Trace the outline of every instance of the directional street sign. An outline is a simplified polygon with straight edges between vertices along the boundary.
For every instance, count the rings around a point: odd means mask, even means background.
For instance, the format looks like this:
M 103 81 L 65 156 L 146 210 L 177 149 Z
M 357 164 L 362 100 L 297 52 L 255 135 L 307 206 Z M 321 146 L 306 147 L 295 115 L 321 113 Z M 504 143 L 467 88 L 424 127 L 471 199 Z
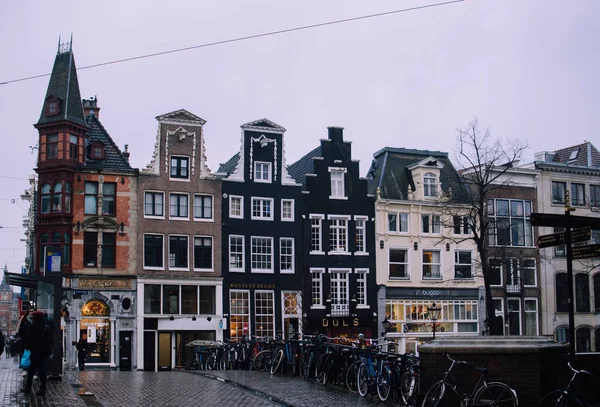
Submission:
M 565 236 L 563 231 L 559 233 L 539 236 L 538 239 L 538 248 L 544 248 L 563 245 L 565 244 Z M 587 241 L 591 239 L 591 231 L 590 227 L 585 227 L 578 229 L 573 229 L 571 232 L 571 242 L 582 242 Z
M 566 227 L 567 215 L 561 214 L 532 213 L 530 217 L 533 226 L 560 227 Z M 600 229 L 600 217 L 587 217 L 570 215 L 572 227 L 576 228 L 579 227 L 590 227 L 594 229 Z
M 574 242 L 582 242 L 587 241 L 591 239 L 591 229 L 588 225 L 588 227 L 585 227 L 577 229 L 572 229 L 571 234 L 571 241 Z
M 596 257 L 600 257 L 600 244 L 593 244 L 591 245 L 575 247 L 573 249 L 573 259 L 583 259 Z

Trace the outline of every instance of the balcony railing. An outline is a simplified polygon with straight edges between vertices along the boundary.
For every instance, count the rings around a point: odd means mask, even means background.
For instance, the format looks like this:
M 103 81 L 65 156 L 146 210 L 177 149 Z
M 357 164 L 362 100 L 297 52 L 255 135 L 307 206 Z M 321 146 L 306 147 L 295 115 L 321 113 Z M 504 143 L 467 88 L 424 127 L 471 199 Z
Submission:
M 333 304 L 332 302 L 331 307 L 331 316 L 334 317 L 345 317 L 350 315 L 350 311 L 348 303 Z

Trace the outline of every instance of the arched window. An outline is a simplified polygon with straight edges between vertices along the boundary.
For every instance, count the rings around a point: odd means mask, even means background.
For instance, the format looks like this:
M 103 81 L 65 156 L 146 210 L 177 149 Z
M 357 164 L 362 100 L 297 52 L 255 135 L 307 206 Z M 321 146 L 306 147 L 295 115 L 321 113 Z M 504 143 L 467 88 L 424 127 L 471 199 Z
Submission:
M 40 191 L 41 196 L 41 200 L 40 213 L 45 214 L 50 213 L 50 209 L 51 207 L 50 203 L 51 199 L 51 188 L 50 184 L 43 184 Z
M 580 273 L 575 276 L 575 312 L 590 312 L 590 299 L 589 278 L 588 274 Z
M 568 284 L 567 273 L 561 273 L 556 274 L 555 290 L 556 300 L 556 312 L 568 312 L 568 297 L 569 299 L 568 290 Z
M 569 331 L 568 327 L 563 326 L 557 328 L 555 334 L 555 340 L 560 343 L 567 343 L 569 340 Z
M 594 296 L 595 302 L 594 300 L 595 306 L 595 312 L 600 312 L 600 273 L 597 273 L 593 278 L 594 290 Z M 600 348 L 597 348 L 597 351 L 600 352 Z
M 54 190 L 52 196 L 52 212 L 62 212 L 62 184 L 61 182 L 57 182 L 54 186 Z
M 426 173 L 424 176 L 424 196 L 427 197 L 434 197 L 437 195 L 436 186 L 436 176 L 432 173 Z
M 71 211 L 71 192 L 72 194 L 71 188 L 71 184 L 69 183 L 65 183 L 64 190 L 64 212 L 66 213 L 70 213 Z
M 586 328 L 577 328 L 575 337 L 576 336 L 575 340 L 576 344 L 576 352 L 591 352 L 590 341 L 590 329 Z

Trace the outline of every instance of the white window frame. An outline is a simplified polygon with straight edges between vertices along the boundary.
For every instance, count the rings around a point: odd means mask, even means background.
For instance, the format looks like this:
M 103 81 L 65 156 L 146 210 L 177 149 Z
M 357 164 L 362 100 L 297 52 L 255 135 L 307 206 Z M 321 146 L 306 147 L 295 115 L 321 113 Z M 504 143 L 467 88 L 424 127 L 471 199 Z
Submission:
M 351 269 L 343 268 L 329 268 L 328 272 L 330 275 L 329 295 L 331 295 L 331 316 L 349 316 L 350 308 L 350 277 Z M 338 305 L 335 303 L 336 297 L 339 301 Z M 342 288 L 345 283 L 345 290 Z M 346 303 L 343 302 L 345 296 Z M 336 305 L 340 308 L 335 309 Z
M 428 172 L 423 175 L 423 194 L 424 198 L 428 199 L 437 198 L 437 181 L 438 177 L 434 173 Z M 433 182 L 429 181 L 433 180 Z M 429 194 L 428 192 L 429 189 Z
M 267 220 L 272 221 L 274 218 L 274 198 L 258 197 L 251 197 L 251 219 L 256 220 Z M 269 202 L 270 210 L 270 216 L 266 217 L 267 216 L 262 216 L 265 206 L 265 202 Z M 260 211 L 260 216 L 255 216 L 254 211 L 254 205 L 255 201 L 260 202 L 259 206 L 260 208 L 259 213 Z
M 456 248 L 454 252 L 454 279 L 457 280 L 473 280 L 474 278 L 473 267 L 473 251 L 471 250 L 460 249 Z M 470 268 L 470 277 L 466 277 L 458 278 L 457 275 L 456 270 L 456 266 L 467 266 L 467 264 Z M 468 264 L 459 262 L 460 257 L 459 253 L 461 252 L 467 252 L 471 254 L 471 262 Z
M 295 251 L 294 238 L 286 237 L 280 237 L 279 245 L 280 271 L 281 274 L 294 274 L 295 258 Z M 284 255 L 282 251 L 283 247 L 283 242 L 286 241 L 291 242 L 291 269 L 283 269 L 283 261 Z M 285 256 L 289 256 L 287 253 Z
M 292 319 L 296 318 L 298 321 L 298 329 L 297 334 L 302 333 L 302 292 L 295 290 L 281 290 L 281 326 L 285 328 L 285 319 Z M 296 306 L 292 313 L 291 309 L 287 310 L 285 305 L 286 301 L 286 297 L 289 295 L 294 295 L 296 298 Z M 283 332 L 284 336 L 289 339 L 291 335 L 289 332 Z
M 155 219 L 165 219 L 166 212 L 165 191 L 145 190 L 144 193 L 144 218 Z M 146 194 L 159 195 L 163 196 L 162 197 L 162 206 L 163 211 L 162 215 L 148 215 L 146 212 Z
M 328 255 L 350 255 L 349 248 L 349 237 L 348 239 L 349 231 L 349 222 L 351 218 L 349 215 L 328 215 L 327 219 L 329 222 L 329 248 Z M 339 232 L 335 238 L 338 242 L 337 246 L 341 246 L 339 243 L 343 237 L 345 240 L 345 250 L 332 250 L 333 245 L 332 242 L 333 242 L 332 235 L 334 228 L 339 231 Z M 333 226 L 334 221 L 345 221 L 345 227 L 341 226 Z M 344 234 L 342 237 L 342 232 Z
M 310 268 L 311 280 L 311 302 L 310 309 L 325 309 L 323 298 L 323 276 L 325 272 L 325 268 Z M 318 288 L 319 304 L 314 304 L 313 299 L 314 299 L 314 295 Z
M 434 249 L 424 248 L 421 252 L 422 265 L 421 276 L 421 280 L 443 280 L 442 257 L 442 251 L 439 249 Z M 430 265 L 433 271 L 434 266 L 438 266 L 439 277 L 425 277 L 424 268 L 425 265 Z M 432 252 L 432 263 L 423 263 L 423 256 L 424 252 Z M 437 252 L 439 256 L 439 263 L 435 263 L 433 253 Z
M 272 181 L 272 163 L 270 162 L 259 161 L 255 161 L 254 166 L 254 181 L 260 183 L 271 183 Z M 267 173 L 267 179 L 263 179 L 262 176 L 263 172 L 258 170 L 260 165 L 261 167 L 264 165 L 268 166 Z M 257 176 L 257 174 L 260 174 L 260 177 Z
M 406 247 L 389 247 L 387 255 L 388 269 L 388 280 L 392 281 L 403 280 L 410 280 L 409 256 L 410 250 Z M 390 264 L 405 264 L 405 271 L 406 277 L 392 277 L 390 271 Z M 403 250 L 406 254 L 406 263 L 394 262 L 390 262 L 391 250 Z
M 273 237 L 265 236 L 251 236 L 250 248 L 251 250 L 250 265 L 252 273 L 267 273 L 272 274 L 274 271 Z M 253 267 L 253 257 L 251 257 L 255 255 L 260 256 L 266 255 L 261 253 L 254 253 L 254 239 L 266 239 L 270 241 L 270 262 L 271 266 L 270 269 L 261 269 Z
M 193 238 L 192 244 L 193 250 L 191 258 L 192 258 L 192 267 L 194 271 L 209 272 L 213 272 L 214 270 L 214 240 L 213 236 L 207 235 L 194 235 Z M 207 269 L 205 268 L 196 268 L 195 265 L 195 238 L 200 238 L 204 239 L 206 238 L 210 239 L 211 243 L 211 267 Z
M 251 327 L 252 329 L 251 310 L 251 303 L 250 290 L 229 289 L 229 300 L 232 301 L 233 293 L 239 293 L 241 294 L 239 299 L 243 300 L 247 299 L 248 303 L 247 310 L 247 314 L 234 314 L 231 305 L 230 308 L 230 323 L 233 316 L 239 316 L 243 320 L 246 316 L 248 327 L 248 334 L 252 333 Z M 235 336 L 230 339 L 235 340 L 238 338 L 236 334 Z M 242 326 L 242 334 L 243 332 L 243 324 Z M 239 338 L 241 340 L 243 336 Z
M 425 213 L 421 215 L 421 233 L 428 235 L 440 235 L 442 232 L 442 224 L 441 215 L 437 214 L 429 213 Z M 423 224 L 423 220 L 426 216 L 429 222 L 427 231 L 424 230 Z M 434 222 L 437 218 L 437 223 Z M 438 230 L 436 232 L 436 225 Z
M 490 286 L 495 287 L 503 287 L 504 282 L 504 278 L 503 274 L 504 270 L 504 265 L 501 259 L 497 258 L 493 257 L 495 258 L 489 258 L 488 261 L 488 265 L 491 260 L 499 260 L 500 276 L 500 284 L 498 285 L 491 284 L 493 285 Z
M 323 225 L 324 215 L 320 214 L 309 214 L 309 218 L 311 221 L 310 226 L 311 224 L 310 234 L 311 232 L 310 239 L 310 248 L 311 248 L 310 252 L 311 256 L 316 254 L 321 255 L 325 254 L 323 248 Z M 315 225 L 313 225 L 313 220 L 318 220 L 318 230 L 319 250 L 313 250 L 313 229 L 315 229 Z
M 258 336 L 274 336 L 276 332 L 276 328 L 275 317 L 276 313 L 275 306 L 275 290 L 254 290 L 254 313 L 255 331 Z M 270 294 L 270 303 L 269 307 L 272 313 L 258 313 L 258 306 L 259 306 L 257 297 L 262 294 Z M 259 316 L 263 318 L 272 325 L 272 331 L 271 335 L 268 334 L 271 332 L 265 332 L 264 333 L 265 329 L 261 329 L 257 319 Z
M 168 268 L 172 271 L 190 271 L 190 239 L 189 235 L 181 234 L 169 234 L 168 237 L 169 240 L 167 244 L 168 251 L 167 254 Z M 170 237 L 185 237 L 187 240 L 187 245 L 186 249 L 187 251 L 186 255 L 187 259 L 186 258 L 187 267 L 171 267 L 170 256 L 171 252 L 170 247 Z
M 189 156 L 175 154 L 170 156 L 169 161 L 169 180 L 172 181 L 177 181 L 190 182 L 191 169 L 190 165 L 191 161 Z M 173 165 L 173 159 L 184 159 L 187 163 L 187 176 L 185 177 L 173 177 L 171 173 L 172 163 Z
M 245 239 L 243 235 L 229 235 L 229 259 L 228 257 L 229 263 L 229 272 L 245 272 Z M 231 257 L 232 252 L 231 247 L 232 249 L 232 238 L 237 238 L 241 239 L 241 246 L 242 250 L 241 253 L 235 251 L 235 254 L 241 254 L 241 268 L 232 267 L 232 255 Z
M 156 233 L 144 233 L 143 236 L 143 242 L 142 240 L 143 248 L 142 254 L 143 260 L 143 269 L 146 270 L 165 270 L 166 266 L 165 261 L 165 243 L 166 243 L 164 234 Z M 145 242 L 145 236 L 147 235 L 160 236 L 162 237 L 162 261 L 163 267 L 146 266 L 145 261 L 145 249 L 146 251 Z
M 363 250 L 358 250 L 358 245 L 356 248 L 355 255 L 367 256 L 369 254 L 367 250 L 367 228 L 368 216 L 360 216 L 354 215 L 355 225 L 356 240 L 358 240 L 359 230 L 363 230 L 362 231 L 362 238 Z M 359 229 L 358 224 L 359 220 L 363 222 L 363 226 Z
M 361 290 L 361 283 L 362 287 L 363 294 L 362 303 L 360 300 L 360 295 L 357 295 L 357 299 L 356 308 L 359 309 L 369 309 L 370 307 L 368 303 L 368 280 L 369 268 L 355 268 L 356 280 L 357 284 L 356 294 L 359 294 Z
M 508 325 L 509 332 L 506 333 L 509 335 L 522 335 L 522 314 L 521 316 L 522 306 L 521 299 L 516 297 L 510 298 L 510 296 L 507 300 L 507 304 L 505 321 L 505 325 Z M 510 302 L 516 302 L 519 304 L 519 308 L 518 312 L 512 312 L 518 315 L 518 325 L 519 329 L 518 333 L 510 332 L 510 323 L 509 321 L 511 312 L 510 309 Z
M 194 194 L 194 198 L 192 210 L 193 216 L 194 221 L 205 222 L 214 222 L 214 206 L 215 202 L 214 197 L 212 194 Z M 196 199 L 202 197 L 202 198 L 206 197 L 210 197 L 211 201 L 211 204 L 210 217 L 207 218 L 203 217 L 196 217 L 195 209 L 196 207 Z
M 244 204 L 243 206 L 244 200 L 244 196 L 230 195 L 229 198 L 229 216 L 230 218 L 243 219 L 244 217 Z M 235 200 L 239 199 L 240 205 L 240 214 L 238 215 L 233 214 L 232 211 L 233 206 L 232 204 L 235 198 Z
M 337 167 L 329 167 L 328 170 L 330 174 L 330 194 L 329 198 L 334 199 L 347 200 L 348 198 L 345 193 L 345 175 L 347 171 L 347 168 Z M 341 174 L 342 178 L 341 182 L 341 188 L 338 188 L 340 185 L 334 188 L 334 182 L 339 183 L 339 180 L 334 180 L 333 174 Z M 337 189 L 341 189 L 341 191 L 337 191 Z
M 472 228 L 470 224 L 469 223 L 469 217 L 465 215 L 456 215 L 452 217 L 452 228 L 451 226 L 452 235 L 459 236 L 467 236 L 472 235 Z M 457 218 L 459 221 L 459 233 L 456 233 L 455 223 L 454 223 Z M 467 228 L 468 229 L 466 234 L 465 232 L 465 223 Z
M 410 218 L 409 213 L 404 212 L 388 211 L 386 218 L 386 227 L 387 233 L 392 234 L 408 234 L 410 229 Z M 390 227 L 389 218 L 390 215 L 396 215 L 395 226 L 396 230 L 394 231 L 390 230 L 389 225 Z M 404 231 L 401 230 L 402 220 L 403 216 L 406 220 L 406 230 Z
M 532 297 L 525 297 L 523 303 L 523 310 L 524 316 L 525 318 L 529 312 L 530 313 L 535 313 L 536 329 L 536 331 L 534 335 L 539 335 L 539 305 L 538 298 Z M 528 311 L 526 306 L 525 304 L 529 301 L 534 301 L 536 306 L 535 312 L 533 311 Z M 527 323 L 526 318 L 525 319 L 525 330 L 527 326 Z
M 281 221 L 288 222 L 294 222 L 295 218 L 295 200 L 293 199 L 282 199 L 281 202 Z M 285 217 L 284 214 L 284 204 L 285 204 L 290 202 L 291 206 L 291 216 L 289 217 Z
M 176 192 L 170 192 L 169 195 L 169 220 L 178 221 L 189 221 L 190 217 L 189 218 L 190 210 L 190 197 L 188 193 Z M 187 209 L 186 216 L 172 216 L 171 213 L 171 197 L 173 196 L 185 196 L 187 199 Z M 181 205 L 178 205 L 178 209 L 179 207 Z
M 533 258 L 523 258 L 522 260 L 522 264 L 521 268 L 522 268 L 521 278 L 523 282 L 523 287 L 536 287 L 538 286 L 537 281 L 537 263 L 536 259 L 532 257 Z M 524 275 L 526 270 L 532 270 L 534 279 L 534 284 L 532 285 L 525 284 L 525 280 Z M 528 267 L 526 269 L 525 264 L 525 260 L 532 260 L 533 262 L 533 266 L 532 268 Z

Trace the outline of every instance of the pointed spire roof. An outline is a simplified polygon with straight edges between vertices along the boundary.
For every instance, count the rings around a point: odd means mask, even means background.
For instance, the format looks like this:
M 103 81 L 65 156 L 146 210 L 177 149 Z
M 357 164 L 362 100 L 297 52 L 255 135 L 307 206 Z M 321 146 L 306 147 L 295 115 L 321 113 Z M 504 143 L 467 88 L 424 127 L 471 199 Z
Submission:
M 86 126 L 82 105 L 75 63 L 74 56 L 72 51 L 71 42 L 64 44 L 59 44 L 58 50 L 49 83 L 41 114 L 36 126 L 65 121 L 69 121 L 78 124 L 82 126 Z M 58 111 L 48 108 L 48 104 L 52 102 L 58 102 Z

